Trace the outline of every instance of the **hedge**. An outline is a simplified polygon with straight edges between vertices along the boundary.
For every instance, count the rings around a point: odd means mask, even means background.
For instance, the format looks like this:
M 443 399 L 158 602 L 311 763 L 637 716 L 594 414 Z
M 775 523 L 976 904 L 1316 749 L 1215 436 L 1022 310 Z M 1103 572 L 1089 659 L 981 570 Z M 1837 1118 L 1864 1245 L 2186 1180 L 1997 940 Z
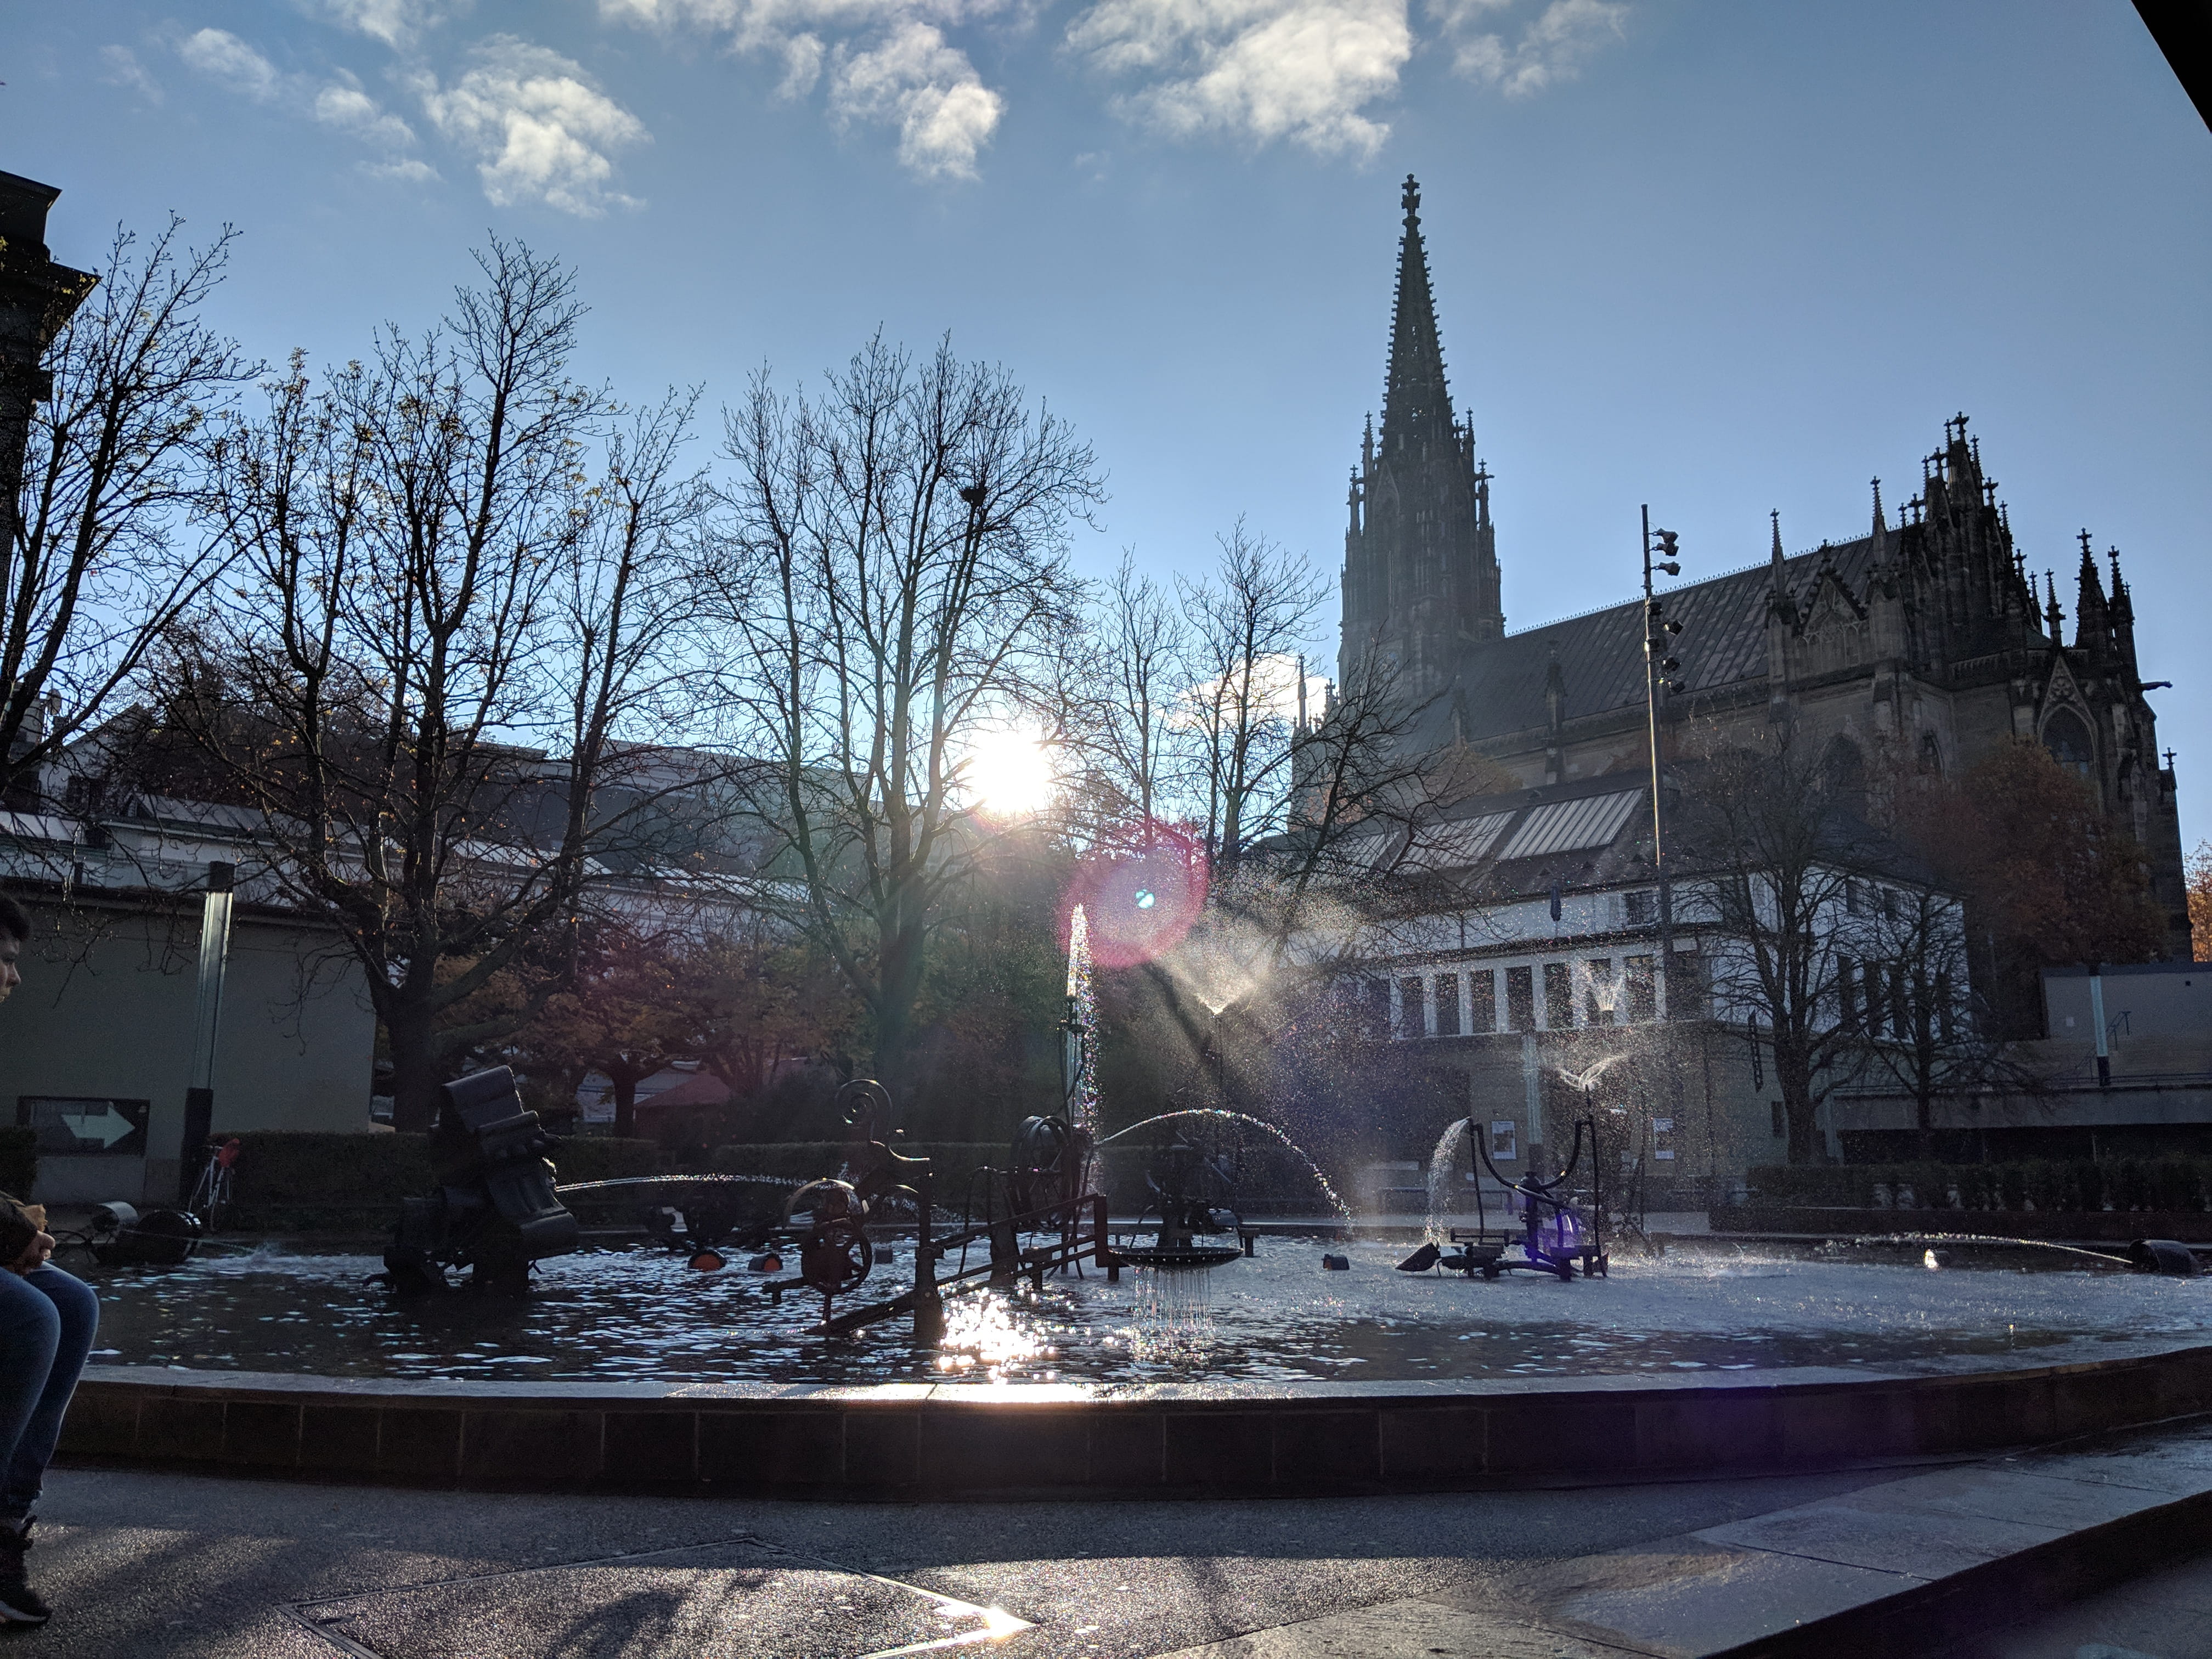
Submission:
M 427 1193 L 434 1183 L 426 1135 L 416 1133 L 377 1134 L 271 1131 L 242 1133 L 240 1153 L 235 1165 L 233 1218 L 226 1224 L 251 1230 L 337 1225 L 378 1228 L 396 1212 L 401 1199 Z M 653 1173 L 658 1166 L 659 1147 L 650 1140 L 580 1139 L 560 1141 L 552 1156 L 564 1182 Z
M 32 1192 L 37 1172 L 36 1132 L 34 1128 L 11 1127 L 0 1128 L 0 1192 L 27 1199 Z
M 1746 1179 L 1754 1203 L 1770 1206 L 1867 1209 L 1907 1208 L 1997 1211 L 2130 1211 L 2190 1212 L 2212 1210 L 2212 1157 L 2174 1157 L 2103 1160 L 2051 1160 L 1952 1164 L 1925 1163 L 1855 1165 L 1766 1165 L 1750 1170 Z

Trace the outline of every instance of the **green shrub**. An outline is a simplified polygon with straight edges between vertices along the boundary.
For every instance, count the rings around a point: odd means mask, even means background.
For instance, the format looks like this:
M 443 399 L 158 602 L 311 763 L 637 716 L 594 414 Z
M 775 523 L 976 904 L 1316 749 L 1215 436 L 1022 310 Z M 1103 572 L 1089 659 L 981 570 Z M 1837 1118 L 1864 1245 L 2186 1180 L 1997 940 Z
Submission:
M 33 1128 L 12 1127 L 0 1128 L 0 1191 L 27 1200 L 32 1194 L 39 1164 L 35 1154 L 36 1132 Z

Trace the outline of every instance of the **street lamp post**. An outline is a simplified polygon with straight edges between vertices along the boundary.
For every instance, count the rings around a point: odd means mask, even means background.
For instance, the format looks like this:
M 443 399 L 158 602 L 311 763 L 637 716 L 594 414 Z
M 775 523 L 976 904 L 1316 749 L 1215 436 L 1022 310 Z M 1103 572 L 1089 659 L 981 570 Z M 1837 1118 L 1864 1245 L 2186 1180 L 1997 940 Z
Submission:
M 1681 623 L 1664 616 L 1662 605 L 1652 589 L 1655 568 L 1671 576 L 1680 574 L 1675 532 L 1651 530 L 1647 503 L 1642 507 L 1642 548 L 1647 702 L 1647 726 L 1652 794 L 1654 867 L 1657 882 L 1658 939 L 1657 1011 L 1662 1019 L 1673 1018 L 1670 996 L 1673 940 L 1671 888 L 1665 860 L 1666 836 L 1659 718 L 1661 690 L 1679 689 L 1669 678 L 1681 665 L 1668 650 L 1673 637 L 1680 632 Z M 1655 538 L 1661 557 L 1653 559 Z
M 208 864 L 198 956 L 194 1018 L 194 1049 L 186 1099 L 179 1158 L 179 1201 L 189 1201 L 212 1133 L 215 1074 L 223 987 L 231 931 L 235 866 L 217 860 Z

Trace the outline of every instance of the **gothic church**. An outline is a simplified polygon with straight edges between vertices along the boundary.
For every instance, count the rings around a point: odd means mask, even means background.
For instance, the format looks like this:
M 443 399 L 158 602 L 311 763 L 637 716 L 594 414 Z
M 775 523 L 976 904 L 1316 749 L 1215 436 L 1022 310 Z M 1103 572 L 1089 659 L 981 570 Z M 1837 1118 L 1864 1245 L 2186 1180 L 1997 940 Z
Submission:
M 1786 555 L 1777 520 L 1768 563 L 1667 592 L 1666 613 L 1684 625 L 1668 716 L 1749 728 L 1786 717 L 1810 741 L 1862 759 L 1877 744 L 1903 744 L 1925 765 L 1949 771 L 1972 766 L 2008 736 L 2036 738 L 2090 781 L 2146 851 L 2175 957 L 2191 952 L 2172 757 L 2162 763 L 2136 654 L 2131 596 L 2113 550 L 2107 580 L 2083 532 L 2071 644 L 2054 584 L 2039 598 L 1963 415 L 1923 465 L 1922 487 L 1890 525 L 1875 484 L 1869 532 L 1856 539 Z M 1463 743 L 1534 787 L 1641 768 L 1644 759 L 1644 615 L 1640 599 L 1518 633 L 1504 624 L 1488 473 L 1476 456 L 1472 420 L 1455 416 L 1449 400 L 1413 179 L 1408 179 L 1382 427 L 1367 432 L 1352 485 L 1343 574 L 1340 684 L 1350 684 L 1367 653 L 1394 665 L 1398 684 L 1425 704 L 1418 739 L 1427 749 Z

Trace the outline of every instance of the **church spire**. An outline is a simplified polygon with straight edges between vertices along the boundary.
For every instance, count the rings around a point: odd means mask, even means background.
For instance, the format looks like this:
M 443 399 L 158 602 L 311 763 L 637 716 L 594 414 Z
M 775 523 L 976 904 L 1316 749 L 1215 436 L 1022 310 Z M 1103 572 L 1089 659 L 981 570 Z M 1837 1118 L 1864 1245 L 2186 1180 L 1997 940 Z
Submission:
M 1408 174 L 1401 195 L 1404 219 L 1381 438 L 1382 455 L 1393 459 L 1407 451 L 1449 453 L 1455 434 L 1419 212 L 1420 196 L 1416 179 Z

